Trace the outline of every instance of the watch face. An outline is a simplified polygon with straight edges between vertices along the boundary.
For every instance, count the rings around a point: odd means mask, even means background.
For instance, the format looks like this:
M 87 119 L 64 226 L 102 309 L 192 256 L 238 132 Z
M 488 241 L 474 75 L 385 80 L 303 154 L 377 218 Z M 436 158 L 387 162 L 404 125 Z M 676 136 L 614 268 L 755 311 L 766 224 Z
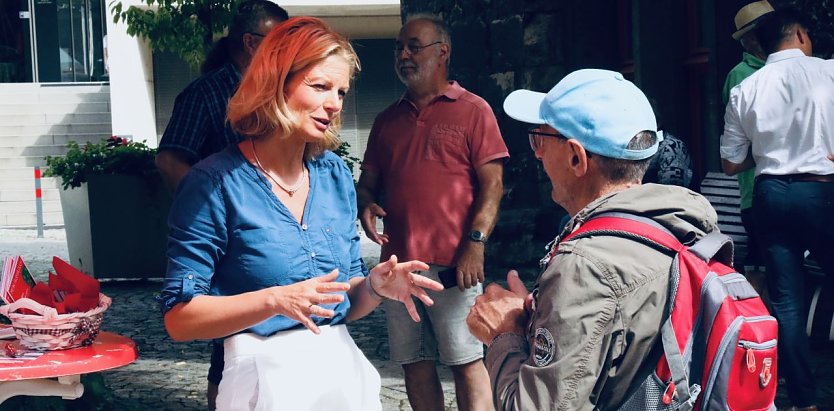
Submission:
M 474 241 L 485 242 L 486 239 L 484 234 L 482 232 L 475 230 L 474 230 L 470 232 L 470 239 Z

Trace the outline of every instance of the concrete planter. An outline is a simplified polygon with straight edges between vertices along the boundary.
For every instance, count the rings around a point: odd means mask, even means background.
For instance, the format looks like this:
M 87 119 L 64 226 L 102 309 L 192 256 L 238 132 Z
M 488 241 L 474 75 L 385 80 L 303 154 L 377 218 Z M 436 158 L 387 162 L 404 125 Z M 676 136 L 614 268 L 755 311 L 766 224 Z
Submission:
M 166 264 L 167 218 L 171 198 L 159 179 L 147 179 L 126 175 L 98 175 L 90 177 L 88 182 L 78 188 L 60 191 L 70 261 L 72 265 L 97 278 L 160 278 L 164 276 Z

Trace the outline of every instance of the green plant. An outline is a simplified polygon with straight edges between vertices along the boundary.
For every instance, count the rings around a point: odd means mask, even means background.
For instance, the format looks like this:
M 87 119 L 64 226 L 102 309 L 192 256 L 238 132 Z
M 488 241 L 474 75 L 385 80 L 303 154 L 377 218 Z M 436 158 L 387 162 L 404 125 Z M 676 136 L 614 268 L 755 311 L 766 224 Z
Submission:
M 346 164 L 353 173 L 355 165 L 361 164 L 361 160 L 357 157 L 353 157 L 349 152 L 350 144 L 346 142 L 342 142 L 342 144 L 335 150 L 333 152 L 340 157 Z
M 43 175 L 60 177 L 63 189 L 78 187 L 92 175 L 111 174 L 125 174 L 143 176 L 150 176 L 158 173 L 154 162 L 156 153 L 156 149 L 149 148 L 144 142 L 132 142 L 120 137 L 113 136 L 98 143 L 87 142 L 83 147 L 73 141 L 68 144 L 68 151 L 65 156 L 55 157 L 47 157 L 46 162 L 49 168 Z
M 213 37 L 222 33 L 231 22 L 239 0 L 226 1 L 208 0 L 143 0 L 143 7 L 123 5 L 121 1 L 109 2 L 116 24 L 121 21 L 127 23 L 127 33 L 132 36 L 139 36 L 147 40 L 152 50 L 170 51 L 178 55 L 194 69 L 199 67 L 213 43 Z

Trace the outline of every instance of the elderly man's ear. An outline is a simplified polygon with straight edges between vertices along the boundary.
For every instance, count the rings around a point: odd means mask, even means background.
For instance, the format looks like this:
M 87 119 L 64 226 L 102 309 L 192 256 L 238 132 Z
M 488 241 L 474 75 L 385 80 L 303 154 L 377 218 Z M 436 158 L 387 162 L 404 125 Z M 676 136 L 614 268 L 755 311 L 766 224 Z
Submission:
M 587 173 L 589 159 L 588 155 L 583 146 L 571 138 L 567 143 L 571 150 L 570 165 L 576 177 L 581 177 Z

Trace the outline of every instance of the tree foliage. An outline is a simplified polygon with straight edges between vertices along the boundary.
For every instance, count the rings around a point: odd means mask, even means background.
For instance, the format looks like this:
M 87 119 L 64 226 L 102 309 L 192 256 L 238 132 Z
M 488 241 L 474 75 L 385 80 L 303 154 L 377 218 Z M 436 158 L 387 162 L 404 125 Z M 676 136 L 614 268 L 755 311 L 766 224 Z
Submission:
M 124 6 L 122 1 L 112 1 L 110 5 L 115 22 L 125 22 L 127 26 L 127 33 L 132 36 L 139 36 L 147 40 L 152 50 L 173 52 L 179 56 L 193 68 L 198 68 L 213 44 L 214 36 L 223 32 L 231 22 L 238 4 L 241 0 L 143 0 L 143 6 Z

